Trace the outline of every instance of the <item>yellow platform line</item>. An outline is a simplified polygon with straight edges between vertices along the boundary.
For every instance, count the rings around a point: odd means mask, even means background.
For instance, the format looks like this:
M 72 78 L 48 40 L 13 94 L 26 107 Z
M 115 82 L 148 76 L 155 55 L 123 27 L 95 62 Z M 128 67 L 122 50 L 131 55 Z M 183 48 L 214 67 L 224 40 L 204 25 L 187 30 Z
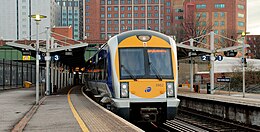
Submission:
M 67 95 L 68 101 L 69 104 L 72 112 L 74 116 L 81 128 L 83 132 L 89 132 L 89 130 L 82 119 L 81 118 L 74 107 L 72 103 L 70 98 L 70 94 L 73 88 L 71 89 L 70 89 Z

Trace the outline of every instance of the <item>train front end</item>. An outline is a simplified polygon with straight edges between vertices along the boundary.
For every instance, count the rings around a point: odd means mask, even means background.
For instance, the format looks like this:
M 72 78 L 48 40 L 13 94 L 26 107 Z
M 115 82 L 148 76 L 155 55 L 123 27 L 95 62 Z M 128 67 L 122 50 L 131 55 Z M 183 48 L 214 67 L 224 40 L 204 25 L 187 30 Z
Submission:
M 179 104 L 179 99 L 177 99 L 177 87 L 178 83 L 177 62 L 177 57 L 176 46 L 174 40 L 167 36 L 153 31 L 140 30 L 123 33 L 110 41 L 111 45 L 110 47 L 112 64 L 115 64 L 112 67 L 114 73 L 112 73 L 113 77 L 114 97 L 112 100 L 112 111 L 124 118 L 136 122 L 163 122 L 168 119 L 174 119 L 177 112 L 177 108 Z M 112 46 L 114 40 L 118 45 L 116 46 Z

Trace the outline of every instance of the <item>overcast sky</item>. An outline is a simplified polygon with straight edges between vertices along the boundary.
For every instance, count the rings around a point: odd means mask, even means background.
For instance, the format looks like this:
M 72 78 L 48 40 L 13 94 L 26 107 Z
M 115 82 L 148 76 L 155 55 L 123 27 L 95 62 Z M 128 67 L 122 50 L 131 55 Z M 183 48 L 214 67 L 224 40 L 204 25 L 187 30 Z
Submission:
M 260 35 L 260 0 L 247 0 L 247 18 L 248 16 L 247 21 L 247 32 L 250 32 L 250 35 Z

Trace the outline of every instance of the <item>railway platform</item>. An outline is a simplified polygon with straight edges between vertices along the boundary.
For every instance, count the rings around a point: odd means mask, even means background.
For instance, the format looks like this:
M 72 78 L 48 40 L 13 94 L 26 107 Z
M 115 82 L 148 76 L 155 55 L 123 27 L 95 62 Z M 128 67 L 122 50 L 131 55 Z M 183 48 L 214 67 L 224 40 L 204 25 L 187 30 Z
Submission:
M 27 88 L 19 88 L 10 90 L 0 91 L 0 112 L 1 110 L 0 119 L 0 131 L 35 131 L 33 132 L 42 131 L 84 131 L 98 132 L 107 131 L 105 132 L 114 131 L 134 131 L 143 131 L 132 124 L 121 118 L 115 115 L 102 107 L 97 106 L 94 102 L 82 94 L 80 85 L 74 87 L 68 87 L 61 90 L 55 95 L 45 96 L 39 101 L 39 105 L 35 105 L 35 87 Z
M 183 88 L 183 87 L 178 89 L 178 98 L 181 100 L 179 108 L 181 108 L 189 110 L 195 110 L 195 111 L 207 114 L 218 117 L 218 118 L 234 122 L 240 124 L 240 123 L 246 125 L 251 126 L 255 126 L 259 128 L 260 128 L 260 94 L 246 93 L 244 98 L 242 92 L 231 92 L 219 90 L 215 91 L 214 94 L 207 94 L 207 93 L 206 89 L 202 89 L 197 93 L 193 91 L 192 91 L 188 88 Z
M 245 92 L 245 96 L 243 99 L 243 93 L 241 92 L 231 92 L 220 90 L 215 90 L 214 94 L 207 94 L 207 90 L 205 89 L 200 89 L 200 91 L 198 92 L 190 91 L 190 88 L 187 88 L 183 87 L 178 89 L 178 94 L 182 96 L 193 97 L 202 99 L 213 100 L 226 102 L 231 103 L 247 105 L 251 105 L 253 106 L 260 107 L 260 94 L 246 93 Z

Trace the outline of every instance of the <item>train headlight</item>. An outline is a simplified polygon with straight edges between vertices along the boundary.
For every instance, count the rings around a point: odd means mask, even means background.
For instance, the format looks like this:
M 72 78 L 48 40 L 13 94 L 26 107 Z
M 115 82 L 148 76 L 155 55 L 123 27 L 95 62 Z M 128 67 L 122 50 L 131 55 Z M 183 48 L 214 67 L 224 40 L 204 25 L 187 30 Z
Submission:
M 173 82 L 170 82 L 166 83 L 166 88 L 167 86 L 166 90 L 167 88 L 167 97 L 173 97 L 175 93 L 174 92 L 174 86 Z
M 140 41 L 145 42 L 149 41 L 151 38 L 151 36 L 147 35 L 139 35 L 137 36 Z
M 128 98 L 129 96 L 129 87 L 128 83 L 124 82 L 125 83 L 121 83 L 120 86 L 120 97 L 123 98 Z

